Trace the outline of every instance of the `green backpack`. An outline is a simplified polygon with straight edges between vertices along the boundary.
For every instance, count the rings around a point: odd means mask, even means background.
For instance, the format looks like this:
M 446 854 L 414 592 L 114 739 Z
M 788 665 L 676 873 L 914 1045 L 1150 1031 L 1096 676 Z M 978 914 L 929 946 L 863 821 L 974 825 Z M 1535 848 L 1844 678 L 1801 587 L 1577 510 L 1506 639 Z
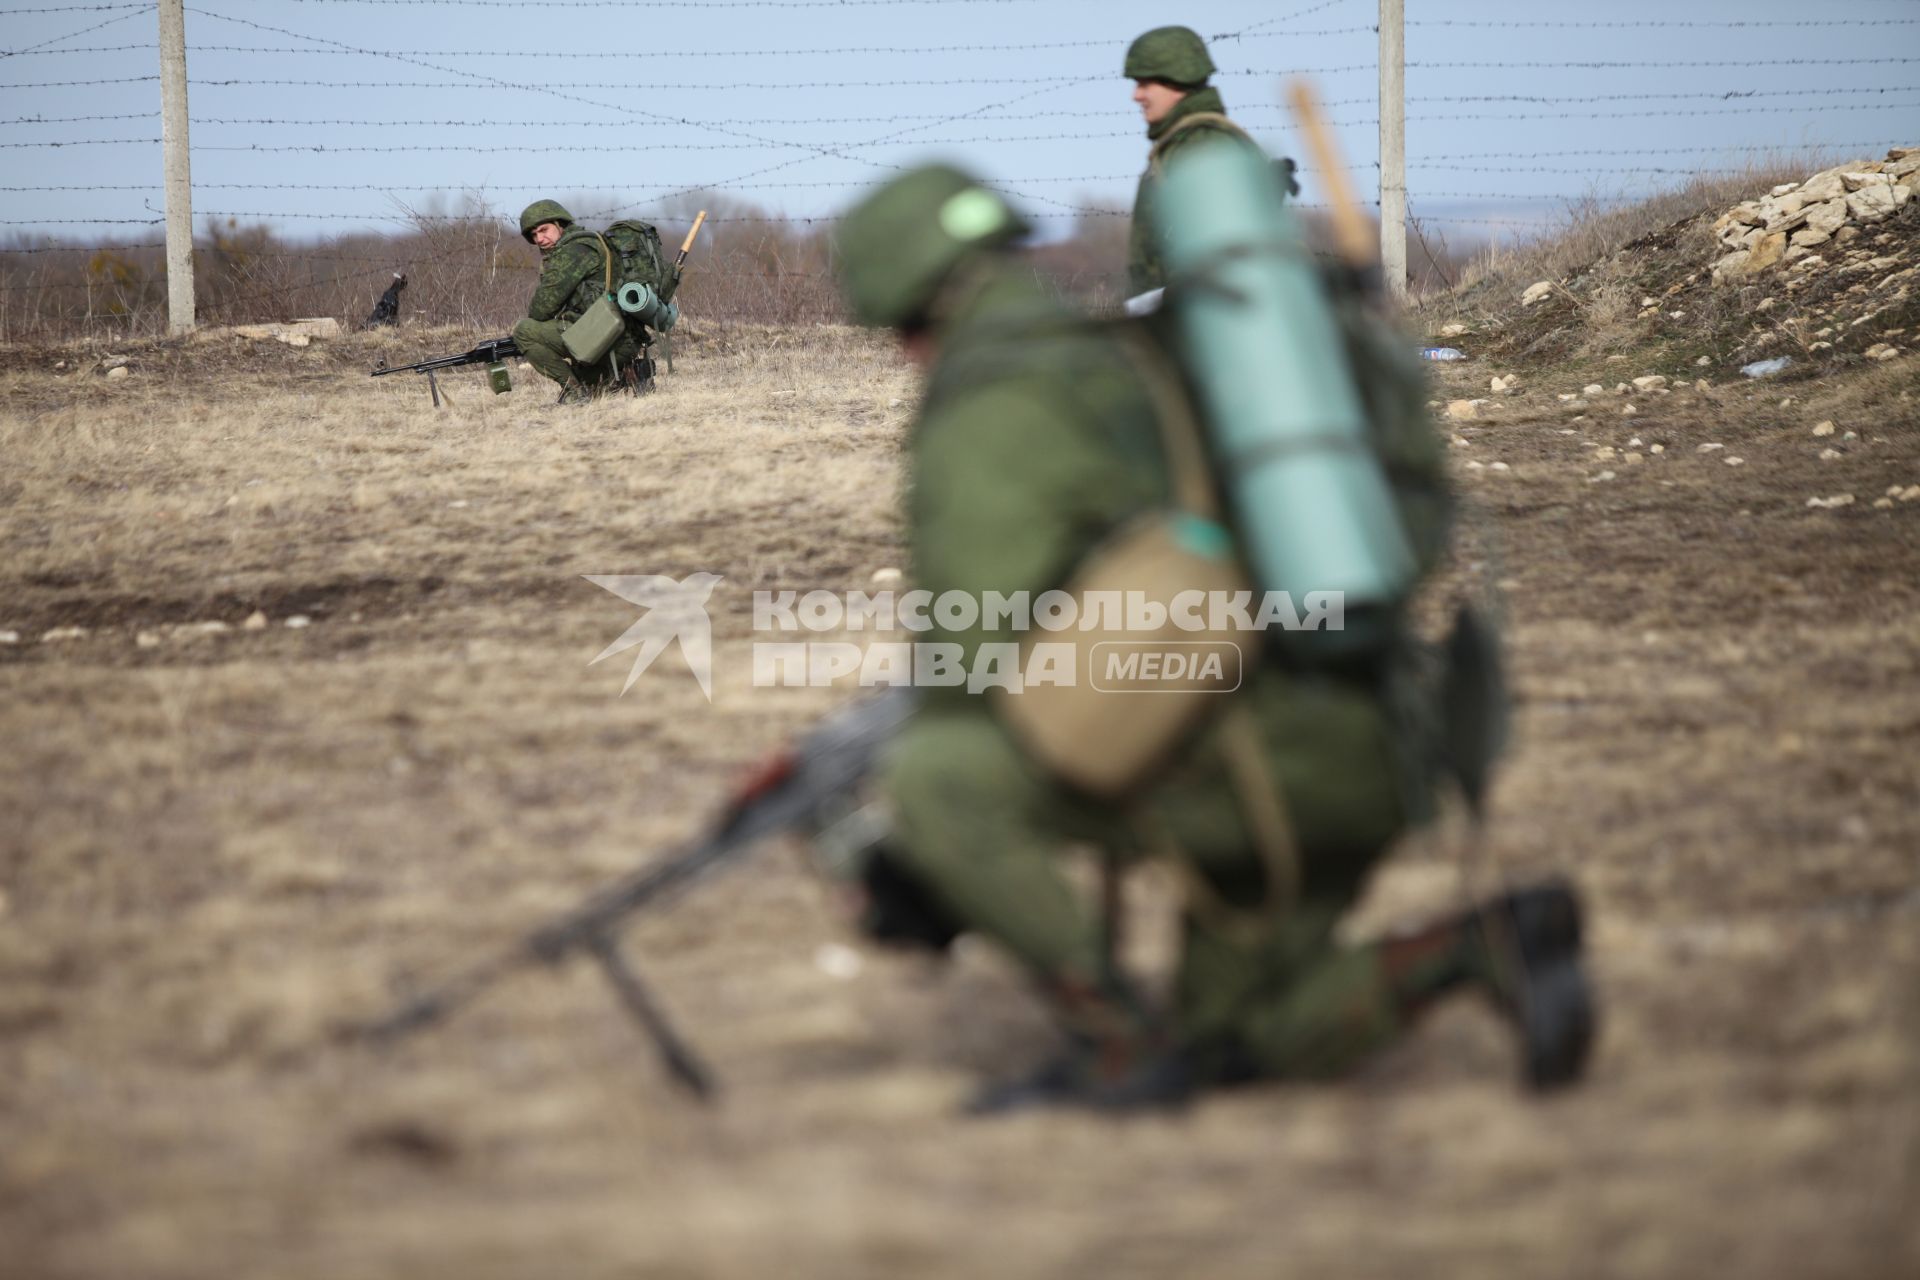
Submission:
M 615 254 L 615 287 L 629 283 L 642 284 L 657 294 L 666 283 L 668 276 L 667 258 L 658 231 L 652 224 L 637 220 L 625 220 L 613 223 L 603 235 Z

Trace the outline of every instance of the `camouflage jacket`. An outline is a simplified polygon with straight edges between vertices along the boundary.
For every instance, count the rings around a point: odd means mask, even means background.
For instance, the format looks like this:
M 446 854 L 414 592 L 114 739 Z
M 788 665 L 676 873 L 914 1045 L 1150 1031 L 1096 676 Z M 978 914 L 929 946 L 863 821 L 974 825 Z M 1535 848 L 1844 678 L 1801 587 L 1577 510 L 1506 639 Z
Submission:
M 1031 278 L 1003 265 L 955 288 L 952 306 L 937 325 L 941 352 L 910 439 L 911 481 L 906 509 L 915 586 L 934 592 L 1042 592 L 1060 587 L 1086 554 L 1114 527 L 1160 501 L 1166 488 L 1158 467 L 1159 435 L 1149 404 L 1119 347 L 1049 298 Z M 980 643 L 1020 641 L 1010 629 L 977 626 L 929 637 L 962 645 L 970 668 Z M 930 700 L 965 690 L 925 689 Z
M 1147 169 L 1139 180 L 1129 236 L 1129 294 L 1136 294 L 1160 287 L 1165 283 L 1152 217 L 1153 195 L 1160 171 L 1171 155 L 1201 139 L 1230 137 L 1250 141 L 1245 133 L 1227 121 L 1202 121 L 1188 126 L 1180 123 L 1194 116 L 1204 114 L 1224 116 L 1225 109 L 1218 90 L 1208 87 L 1187 94 L 1159 121 L 1148 128 L 1148 137 L 1154 144 Z
M 607 260 L 595 233 L 574 223 L 566 226 L 559 240 L 551 249 L 542 251 L 541 275 L 528 307 L 528 318 L 539 321 L 558 319 L 567 322 L 575 320 L 605 292 Z

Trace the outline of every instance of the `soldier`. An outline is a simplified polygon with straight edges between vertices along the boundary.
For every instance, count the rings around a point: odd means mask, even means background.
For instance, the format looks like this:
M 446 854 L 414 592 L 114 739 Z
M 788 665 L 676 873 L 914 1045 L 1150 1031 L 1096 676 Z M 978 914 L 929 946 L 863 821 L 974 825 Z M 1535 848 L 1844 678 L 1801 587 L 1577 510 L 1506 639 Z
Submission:
M 602 295 L 605 286 L 608 250 L 594 233 L 577 225 L 564 207 L 552 200 L 539 200 L 528 206 L 520 217 L 521 235 L 542 252 L 542 271 L 525 318 L 516 325 L 512 335 L 524 358 L 543 374 L 562 385 L 560 404 L 583 403 L 614 387 L 616 375 L 604 360 L 582 368 L 571 360 L 562 342 L 562 333 Z M 636 390 L 645 379 L 634 363 L 641 349 L 630 329 L 615 342 L 610 358 L 622 381 Z
M 905 914 L 977 932 L 1008 950 L 1027 970 L 1066 1034 L 1069 1049 L 1033 1078 L 987 1089 L 975 1103 L 980 1111 L 1062 1103 L 1121 1108 L 1174 1103 L 1196 1087 L 1262 1078 L 1336 1076 L 1389 1042 L 1444 993 L 1479 990 L 1519 1028 L 1531 1082 L 1544 1088 L 1571 1080 L 1583 1066 L 1591 1028 L 1575 898 L 1559 885 L 1523 891 L 1436 925 L 1360 946 L 1336 942 L 1334 930 L 1413 811 L 1422 785 L 1376 669 L 1298 672 L 1277 656 L 1258 660 L 1244 685 L 1151 780 L 1117 803 L 1092 799 L 1038 763 L 1008 722 L 1007 703 L 953 687 L 928 688 L 885 768 L 896 824 L 883 878 Z M 924 401 L 909 436 L 910 486 L 906 515 L 915 587 L 935 594 L 1056 590 L 1109 533 L 1168 502 L 1170 482 L 1149 358 L 1058 304 L 1006 250 L 1028 227 L 1002 199 L 951 167 L 912 170 L 863 199 L 842 221 L 838 250 L 843 287 L 858 322 L 891 329 L 928 376 Z M 1139 856 L 1144 831 L 1173 855 L 1189 887 L 1179 971 L 1169 1013 L 1155 1012 L 1110 962 L 1101 923 L 1061 873 L 1063 843 L 1090 843 L 1118 861 Z M 1267 851 L 1272 800 L 1281 804 L 1297 854 L 1297 888 L 1283 896 Z M 983 617 L 964 631 L 936 627 L 931 639 L 960 644 L 970 663 L 982 643 L 1018 640 L 1006 619 Z M 1425 463 L 1441 472 L 1437 443 Z
M 1255 145 L 1245 132 L 1227 118 L 1220 93 L 1207 82 L 1216 69 L 1200 36 L 1189 28 L 1169 25 L 1149 31 L 1134 40 L 1125 57 L 1124 74 L 1136 82 L 1131 99 L 1140 107 L 1152 145 L 1147 169 L 1139 181 L 1130 229 L 1128 266 L 1131 293 L 1136 295 L 1161 287 L 1165 284 L 1152 223 L 1152 191 L 1170 155 L 1200 139 L 1227 136 Z M 1297 194 L 1291 160 L 1277 160 L 1290 193 Z

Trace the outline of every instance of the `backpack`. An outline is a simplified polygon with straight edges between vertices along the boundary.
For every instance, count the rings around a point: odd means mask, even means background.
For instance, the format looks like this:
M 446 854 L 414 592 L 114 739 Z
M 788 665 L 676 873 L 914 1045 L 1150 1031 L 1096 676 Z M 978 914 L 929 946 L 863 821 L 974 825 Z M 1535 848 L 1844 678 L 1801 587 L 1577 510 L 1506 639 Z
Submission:
M 1314 572 L 1343 572 L 1372 592 L 1357 598 L 1336 578 L 1348 601 L 1342 631 L 1199 629 L 1172 622 L 1158 634 L 1081 624 L 1074 639 L 1089 670 L 1102 646 L 1149 643 L 1242 654 L 1211 682 L 1205 668 L 1183 685 L 1159 677 L 1150 699 L 1113 696 L 1136 690 L 1088 685 L 1025 688 L 1020 697 L 999 699 L 998 713 L 1031 755 L 1057 777 L 1092 795 L 1129 796 L 1178 752 L 1265 650 L 1280 653 L 1293 671 L 1355 676 L 1380 690 L 1395 730 L 1412 814 L 1438 767 L 1456 775 L 1476 799 L 1498 747 L 1498 672 L 1490 632 L 1468 620 L 1449 645 L 1444 715 L 1432 713 L 1433 689 L 1401 678 L 1415 642 L 1404 617 L 1411 597 L 1445 557 L 1452 514 L 1443 447 L 1427 406 L 1426 370 L 1409 341 L 1376 311 L 1351 269 L 1321 267 L 1293 280 L 1299 301 L 1277 329 L 1253 310 L 1228 316 L 1267 352 L 1315 339 L 1322 380 L 1345 387 L 1350 427 L 1335 438 L 1328 397 L 1311 402 L 1307 434 L 1243 443 L 1209 415 L 1217 407 L 1265 421 L 1275 392 L 1254 357 L 1203 365 L 1217 332 L 1193 329 L 1192 309 L 1256 301 L 1247 291 L 1271 287 L 1263 277 L 1232 272 L 1248 255 L 1232 243 L 1220 247 L 1204 275 L 1179 281 L 1159 315 L 1069 322 L 1120 354 L 1156 407 L 1173 501 L 1113 531 L 1075 566 L 1062 588 L 1083 602 L 1132 592 L 1169 606 L 1186 592 L 1280 591 L 1305 604 L 1318 586 Z M 1291 553 L 1321 541 L 1337 516 L 1358 527 L 1362 552 L 1381 547 L 1388 574 L 1353 560 L 1277 560 L 1293 579 L 1263 580 L 1251 517 L 1271 516 L 1277 502 L 1307 509 L 1312 520 L 1282 527 Z M 1064 376 L 1066 363 L 1039 334 L 1021 333 L 1017 341 L 979 353 L 981 362 L 1049 369 Z M 1330 453 L 1366 485 L 1324 469 L 1306 485 L 1248 490 L 1263 468 L 1299 465 Z M 1246 175 L 1279 185 L 1263 159 L 1232 150 Z M 1246 242 L 1265 248 L 1286 228 L 1260 224 Z M 962 384 L 979 369 L 955 366 L 941 378 Z
M 1425 580 L 1447 555 L 1453 529 L 1454 503 L 1448 482 L 1444 447 L 1427 402 L 1430 392 L 1428 373 L 1410 338 L 1377 309 L 1357 274 L 1343 265 L 1324 265 L 1322 281 L 1341 346 L 1352 371 L 1367 419 L 1366 447 L 1379 459 L 1391 499 L 1415 561 L 1415 584 Z
M 603 236 L 615 254 L 614 271 L 616 286 L 629 283 L 643 284 L 657 294 L 666 283 L 669 273 L 666 257 L 658 231 L 652 224 L 637 220 L 622 220 L 609 225 Z

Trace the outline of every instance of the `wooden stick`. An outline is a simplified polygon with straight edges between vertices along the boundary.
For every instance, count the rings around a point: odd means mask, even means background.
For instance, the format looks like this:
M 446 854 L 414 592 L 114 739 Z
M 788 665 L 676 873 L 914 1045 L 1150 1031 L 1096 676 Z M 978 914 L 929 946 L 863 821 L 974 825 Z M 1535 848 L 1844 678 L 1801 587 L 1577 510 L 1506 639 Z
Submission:
M 1296 79 L 1289 84 L 1288 97 L 1297 123 L 1305 137 L 1316 167 L 1324 181 L 1332 212 L 1336 248 L 1349 264 L 1358 269 L 1370 267 L 1374 263 L 1375 235 L 1369 219 L 1363 211 L 1319 110 L 1316 96 L 1306 80 Z
M 697 235 L 707 216 L 707 211 L 699 210 L 696 219 L 686 237 L 679 253 L 679 259 L 683 262 L 689 253 Z

